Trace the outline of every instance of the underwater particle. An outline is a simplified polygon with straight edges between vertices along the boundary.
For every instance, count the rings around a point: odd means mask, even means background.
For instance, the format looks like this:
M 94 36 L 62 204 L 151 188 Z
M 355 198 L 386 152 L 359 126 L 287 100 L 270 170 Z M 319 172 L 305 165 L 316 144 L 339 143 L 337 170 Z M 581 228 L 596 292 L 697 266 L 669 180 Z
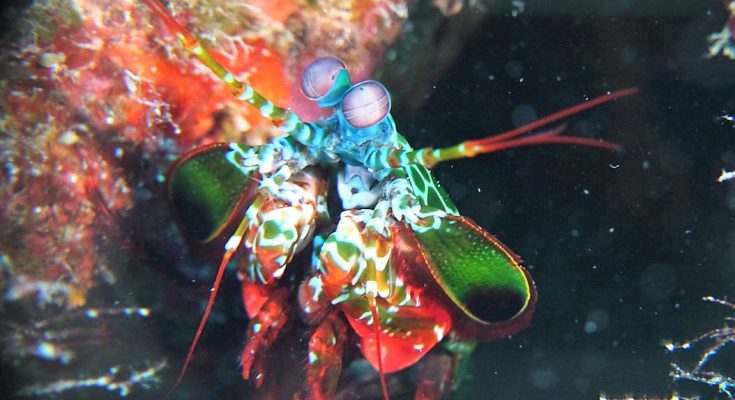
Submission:
M 553 388 L 556 384 L 558 380 L 558 376 L 557 372 L 549 368 L 543 369 L 538 369 L 531 371 L 530 375 L 531 383 L 536 387 L 542 390 L 549 390 Z
M 30 351 L 29 353 L 45 360 L 52 361 L 58 361 L 63 364 L 68 364 L 75 356 L 73 352 L 64 349 L 52 343 L 48 342 L 38 342 L 34 350 Z
M 670 296 L 676 287 L 677 280 L 676 273 L 673 268 L 666 264 L 658 262 L 650 265 L 641 272 L 639 282 L 641 290 L 646 296 L 654 300 L 662 300 Z
M 723 168 L 720 175 L 716 180 L 720 183 L 735 178 L 735 171 L 727 171 Z
M 588 312 L 586 320 L 584 327 L 585 332 L 589 334 L 604 330 L 607 328 L 609 321 L 608 313 L 604 310 L 600 309 L 593 309 Z
M 513 109 L 511 118 L 513 125 L 517 127 L 525 125 L 535 121 L 538 119 L 538 115 L 533 107 L 527 104 L 520 104 Z
M 505 71 L 508 77 L 515 79 L 517 79 L 521 77 L 524 71 L 523 65 L 520 61 L 516 60 L 512 60 L 505 64 Z
M 598 351 L 595 349 L 585 349 L 581 355 L 579 361 L 579 365 L 586 375 L 597 375 L 608 366 L 606 355 L 604 352 Z
M 513 0 L 511 1 L 512 9 L 511 14 L 514 18 L 516 17 L 525 11 L 525 7 L 526 7 L 525 1 L 521 0 Z
M 457 182 L 452 182 L 449 186 L 449 191 L 452 199 L 456 201 L 462 201 L 466 196 L 467 192 L 467 188 L 463 183 Z

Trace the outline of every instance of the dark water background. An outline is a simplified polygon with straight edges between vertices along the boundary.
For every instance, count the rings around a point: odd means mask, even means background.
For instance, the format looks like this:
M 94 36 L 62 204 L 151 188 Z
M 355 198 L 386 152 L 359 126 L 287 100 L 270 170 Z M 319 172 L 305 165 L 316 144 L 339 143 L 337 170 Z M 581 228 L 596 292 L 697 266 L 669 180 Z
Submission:
M 395 116 L 401 131 L 416 145 L 445 145 L 470 137 L 478 137 L 517 126 L 529 109 L 541 116 L 611 90 L 637 85 L 641 93 L 571 118 L 568 132 L 596 136 L 622 144 L 624 151 L 618 154 L 591 149 L 554 146 L 520 149 L 438 167 L 434 173 L 457 201 L 460 211 L 493 233 L 523 257 L 535 278 L 540 296 L 531 328 L 510 340 L 481 345 L 475 355 L 473 376 L 457 397 L 504 399 L 596 398 L 601 392 L 613 397 L 633 392 L 639 396 L 669 396 L 675 390 L 714 399 L 715 394 L 702 385 L 674 385 L 668 375 L 669 362 L 693 359 L 669 355 L 661 345 L 663 339 L 681 340 L 722 325 L 729 309 L 700 301 L 706 294 L 722 298 L 735 295 L 733 248 L 733 185 L 714 181 L 723 167 L 731 169 L 735 163 L 735 127 L 720 117 L 735 110 L 735 62 L 721 57 L 705 58 L 708 33 L 719 32 L 726 15 L 718 2 L 661 3 L 648 9 L 610 14 L 562 7 L 554 10 L 528 2 L 526 12 L 517 17 L 488 17 L 452 66 L 435 85 L 421 111 L 407 119 Z M 730 348 L 714 366 L 732 374 L 735 359 Z M 604 2 L 616 9 L 623 2 Z
M 702 384 L 674 383 L 669 376 L 671 362 L 692 366 L 707 346 L 701 346 L 681 354 L 669 354 L 661 343 L 666 340 L 680 341 L 721 326 L 733 310 L 700 300 L 707 295 L 731 300 L 735 294 L 735 251 L 731 245 L 735 237 L 735 183 L 716 183 L 722 168 L 735 169 L 735 125 L 721 117 L 735 111 L 735 62 L 721 56 L 706 58 L 708 35 L 721 30 L 727 19 L 726 7 L 718 1 L 525 2 L 525 10 L 514 17 L 508 3 L 489 10 L 478 29 L 467 38 L 449 68 L 432 79 L 430 91 L 396 98 L 394 116 L 400 132 L 415 146 L 441 146 L 497 133 L 613 90 L 636 86 L 640 93 L 570 118 L 569 134 L 604 138 L 624 146 L 620 153 L 570 146 L 548 146 L 518 149 L 438 166 L 434 172 L 461 210 L 523 257 L 540 293 L 531 327 L 510 339 L 479 345 L 468 374 L 455 399 L 596 399 L 603 393 L 611 397 L 634 394 L 639 398 L 669 398 L 675 390 L 685 395 L 718 398 L 715 391 Z M 184 243 L 160 224 L 150 223 L 171 237 L 168 248 L 139 241 L 140 259 L 120 253 L 117 261 L 130 267 L 119 273 L 117 289 L 92 294 L 102 299 L 152 306 L 154 318 L 117 328 L 118 362 L 166 356 L 171 366 L 164 375 L 164 390 L 173 382 L 199 318 L 208 287 L 204 283 L 192 288 L 191 276 L 210 283 L 214 267 L 204 270 L 205 256 L 180 257 L 171 249 Z M 174 398 L 209 399 L 240 399 L 253 397 L 252 386 L 240 378 L 237 360 L 247 322 L 241 305 L 239 284 L 230 270 L 189 374 Z M 272 354 L 281 361 L 284 374 L 298 376 L 303 368 L 303 338 L 291 337 Z M 711 369 L 735 376 L 735 347 L 714 358 Z M 418 72 L 385 81 L 388 90 L 428 76 Z M 136 392 L 131 398 L 160 399 L 164 391 Z M 0 382 L 16 387 L 24 384 L 6 370 Z M 62 398 L 105 398 L 105 392 L 87 392 Z M 400 70 L 425 71 L 432 66 L 405 63 Z

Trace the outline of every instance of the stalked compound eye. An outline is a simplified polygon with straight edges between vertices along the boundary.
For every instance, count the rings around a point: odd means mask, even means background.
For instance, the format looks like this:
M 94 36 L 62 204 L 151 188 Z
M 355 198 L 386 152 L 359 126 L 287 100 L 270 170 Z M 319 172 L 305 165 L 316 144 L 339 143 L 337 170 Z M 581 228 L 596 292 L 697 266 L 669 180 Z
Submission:
M 378 123 L 386 117 L 390 110 L 390 96 L 386 88 L 380 83 L 376 81 L 364 81 L 350 88 L 345 95 L 342 101 L 342 111 L 347 122 L 354 127 L 360 129 L 369 127 Z
M 346 71 L 347 69 L 343 61 L 338 58 L 329 56 L 316 59 L 309 64 L 304 70 L 301 81 L 301 89 L 304 95 L 311 100 L 317 100 L 329 94 L 332 89 L 340 71 Z

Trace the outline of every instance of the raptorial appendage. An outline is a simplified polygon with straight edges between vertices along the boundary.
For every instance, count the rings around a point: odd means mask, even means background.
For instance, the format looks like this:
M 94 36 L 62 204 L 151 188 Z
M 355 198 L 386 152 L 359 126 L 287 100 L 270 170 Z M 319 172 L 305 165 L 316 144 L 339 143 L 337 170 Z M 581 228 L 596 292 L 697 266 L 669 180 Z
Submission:
M 305 70 L 300 84 L 304 95 L 330 114 L 308 124 L 290 110 L 278 107 L 221 66 L 190 32 L 177 23 L 157 0 L 144 0 L 191 54 L 218 75 L 232 92 L 278 126 L 285 135 L 258 148 L 235 144 L 217 144 L 193 150 L 175 163 L 169 176 L 169 193 L 183 226 L 200 242 L 226 239 L 225 250 L 208 304 L 178 379 L 183 378 L 209 314 L 227 264 L 236 252 L 244 253 L 238 268 L 245 307 L 251 319 L 242 356 L 243 376 L 261 386 L 265 375 L 265 355 L 297 311 L 311 328 L 303 396 L 316 399 L 334 398 L 342 367 L 342 355 L 347 345 L 357 341 L 363 357 L 377 370 L 384 398 L 389 399 L 387 374 L 424 363 L 418 370 L 417 397 L 437 400 L 452 391 L 451 380 L 460 377 L 460 360 L 468 358 L 476 342 L 505 338 L 526 328 L 534 311 L 537 294 L 533 280 L 516 253 L 471 220 L 461 216 L 455 205 L 430 173 L 430 168 L 441 162 L 523 146 L 557 143 L 616 150 L 617 144 L 589 138 L 564 136 L 565 124 L 547 129 L 548 125 L 579 112 L 637 92 L 635 87 L 610 93 L 501 134 L 440 149 L 414 149 L 398 131 L 390 111 L 391 103 L 389 91 L 377 81 L 352 82 L 346 64 L 334 56 L 315 59 Z M 326 205 L 329 178 L 335 176 L 342 209 L 338 219 L 330 222 Z M 312 265 L 288 270 L 296 254 L 312 245 Z M 298 296 L 289 296 L 297 286 Z

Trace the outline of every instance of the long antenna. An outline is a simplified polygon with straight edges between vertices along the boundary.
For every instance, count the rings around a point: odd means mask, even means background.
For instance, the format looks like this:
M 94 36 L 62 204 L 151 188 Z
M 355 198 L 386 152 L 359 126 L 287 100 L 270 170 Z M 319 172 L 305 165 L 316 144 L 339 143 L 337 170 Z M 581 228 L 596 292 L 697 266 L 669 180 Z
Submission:
M 165 398 L 169 397 L 182 381 L 193 358 L 194 353 L 214 304 L 226 267 L 235 252 L 239 247 L 250 220 L 246 216 L 239 225 L 234 234 L 230 237 L 225 246 L 225 253 L 220 263 L 216 277 L 210 292 L 208 302 L 188 351 L 186 358 L 175 383 L 168 392 Z
M 277 106 L 263 96 L 247 83 L 239 80 L 228 70 L 212 56 L 210 52 L 202 45 L 198 38 L 176 21 L 165 6 L 158 0 L 142 0 L 154 13 L 158 18 L 178 39 L 185 49 L 189 53 L 211 70 L 219 79 L 223 81 L 230 90 L 236 97 L 245 101 L 259 110 L 261 114 L 279 126 L 296 115 L 290 111 Z
M 623 97 L 632 95 L 638 92 L 638 88 L 633 87 L 616 91 L 574 106 L 569 107 L 521 127 L 482 139 L 465 141 L 456 145 L 444 148 L 436 149 L 429 147 L 407 153 L 387 148 L 386 153 L 376 156 L 375 160 L 383 158 L 388 166 L 395 167 L 419 162 L 430 168 L 441 162 L 464 158 L 470 158 L 480 154 L 485 154 L 516 147 L 553 143 L 570 144 L 602 148 L 612 150 L 619 150 L 620 146 L 616 143 L 590 138 L 564 136 L 560 135 L 566 128 L 566 124 L 537 134 L 519 138 L 519 136 L 572 115 L 617 99 Z

